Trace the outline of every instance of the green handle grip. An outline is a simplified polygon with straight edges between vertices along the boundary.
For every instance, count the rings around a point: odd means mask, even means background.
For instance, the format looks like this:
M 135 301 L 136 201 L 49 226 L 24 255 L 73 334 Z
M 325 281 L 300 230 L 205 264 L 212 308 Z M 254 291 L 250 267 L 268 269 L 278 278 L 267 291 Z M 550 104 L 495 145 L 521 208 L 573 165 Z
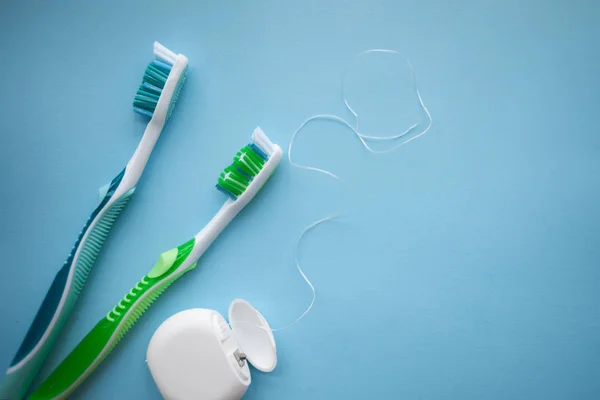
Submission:
M 95 369 L 103 359 L 107 357 L 112 350 L 156 299 L 178 278 L 196 266 L 196 261 L 183 270 L 179 268 L 187 258 L 194 246 L 194 239 L 191 240 L 169 251 L 162 253 L 152 270 L 137 283 L 109 313 L 102 319 L 97 324 L 41 385 L 36 390 L 29 399 L 40 400 L 63 399 L 70 395 Z

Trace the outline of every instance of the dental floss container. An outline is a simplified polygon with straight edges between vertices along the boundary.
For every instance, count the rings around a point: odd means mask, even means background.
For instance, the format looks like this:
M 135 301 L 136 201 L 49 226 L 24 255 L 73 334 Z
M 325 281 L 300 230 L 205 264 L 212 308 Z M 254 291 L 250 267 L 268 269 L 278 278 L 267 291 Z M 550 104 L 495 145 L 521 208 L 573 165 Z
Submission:
M 270 327 L 261 314 L 245 300 L 238 299 L 233 301 L 229 309 L 229 325 L 218 311 L 197 308 L 182 311 L 172 316 L 162 323 L 153 335 L 147 350 L 147 360 L 148 366 L 162 396 L 167 400 L 240 400 L 252 381 L 248 361 L 257 369 L 264 372 L 270 372 L 276 367 L 277 359 L 275 341 Z

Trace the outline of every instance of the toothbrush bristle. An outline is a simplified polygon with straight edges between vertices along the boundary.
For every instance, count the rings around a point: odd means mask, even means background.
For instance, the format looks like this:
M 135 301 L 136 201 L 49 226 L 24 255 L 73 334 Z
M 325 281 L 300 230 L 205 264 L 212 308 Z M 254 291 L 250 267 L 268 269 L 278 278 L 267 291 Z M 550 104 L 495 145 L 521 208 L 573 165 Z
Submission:
M 266 152 L 261 149 L 258 145 L 254 143 L 250 143 L 249 146 L 252 150 L 256 153 L 264 160 L 268 160 L 268 156 Z
M 176 58 L 175 54 L 171 52 L 162 45 L 155 43 L 155 57 L 153 61 L 148 64 L 144 74 L 142 83 L 137 92 L 133 102 L 133 108 L 136 113 L 152 118 L 157 105 Z M 178 98 L 187 75 L 187 65 L 182 72 L 171 99 L 166 118 L 170 118 L 175 104 Z
M 225 193 L 235 200 L 246 190 L 255 176 L 259 174 L 268 159 L 267 153 L 255 143 L 251 143 L 240 150 L 234 158 L 233 163 L 223 170 L 216 185 L 217 189 Z

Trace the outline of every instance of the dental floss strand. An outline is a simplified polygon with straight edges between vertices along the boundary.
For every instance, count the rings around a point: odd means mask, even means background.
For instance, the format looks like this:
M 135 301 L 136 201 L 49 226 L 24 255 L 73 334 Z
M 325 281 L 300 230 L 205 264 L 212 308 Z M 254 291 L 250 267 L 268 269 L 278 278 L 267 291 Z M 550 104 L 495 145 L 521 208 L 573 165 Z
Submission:
M 345 96 L 346 77 L 350 68 L 349 66 L 342 75 L 341 82 L 342 99 L 345 106 L 353 116 L 355 120 L 354 126 L 341 117 L 330 114 L 320 114 L 309 117 L 299 126 L 293 134 L 288 147 L 288 160 L 291 165 L 297 168 L 309 171 L 313 171 L 324 174 L 336 180 L 349 187 L 348 183 L 332 172 L 313 166 L 299 164 L 292 161 L 292 151 L 294 142 L 299 132 L 303 130 L 307 124 L 317 120 L 326 120 L 338 122 L 352 131 L 368 151 L 374 154 L 382 154 L 391 152 L 425 134 L 430 130 L 432 123 L 432 117 L 423 100 L 418 88 L 415 70 L 409 59 L 403 54 L 395 50 L 385 49 L 371 49 L 356 54 L 354 59 L 370 54 L 377 53 L 391 54 L 403 58 L 409 67 L 413 83 L 413 88 L 421 107 L 427 118 L 427 125 L 422 131 L 413 136 L 406 136 L 421 124 L 414 124 L 401 133 L 390 136 L 382 136 L 368 135 L 359 131 L 359 115 L 352 107 Z M 299 246 L 306 234 L 324 222 L 330 221 L 340 216 L 341 212 L 334 214 L 318 220 L 305 227 L 297 239 L 294 254 L 294 260 L 296 267 L 303 279 L 309 287 L 312 293 L 312 298 L 307 308 L 296 319 L 280 328 L 271 329 L 273 331 L 281 331 L 289 328 L 297 323 L 305 317 L 313 307 L 316 300 L 316 289 L 300 265 L 298 258 Z M 405 138 L 399 143 L 385 150 L 373 150 L 367 142 L 368 140 L 379 141 L 393 141 Z

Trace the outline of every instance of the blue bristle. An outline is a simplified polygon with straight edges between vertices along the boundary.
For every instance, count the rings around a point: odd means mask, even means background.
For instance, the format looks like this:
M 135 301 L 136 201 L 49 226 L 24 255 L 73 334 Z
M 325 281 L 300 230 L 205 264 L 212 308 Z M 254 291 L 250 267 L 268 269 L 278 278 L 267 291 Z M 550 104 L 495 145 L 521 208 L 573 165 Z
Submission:
M 227 190 L 223 188 L 217 184 L 216 186 L 217 190 L 218 190 L 227 195 L 233 200 L 237 200 L 237 196 L 233 195 L 232 193 Z
M 268 161 L 268 156 L 258 145 L 254 143 L 250 143 L 249 146 L 254 152 L 266 161 Z
M 153 113 L 149 111 L 136 107 L 133 108 L 134 112 L 135 112 L 142 115 L 147 116 L 151 118 L 153 117 Z
M 142 86 L 145 88 L 150 90 L 151 91 L 155 92 L 160 96 L 161 92 L 162 94 L 162 89 L 151 84 L 143 81 Z
M 171 70 L 172 69 L 172 65 L 167 63 L 163 61 L 158 59 L 154 59 L 153 62 L 156 67 L 162 70 L 168 74 Z
M 171 73 L 173 66 L 170 62 L 155 57 L 147 66 L 143 78 L 142 82 L 134 98 L 133 105 L 134 111 L 139 114 L 152 118 L 160 99 L 163 89 L 167 82 Z M 182 72 L 176 85 L 167 110 L 166 118 L 169 119 L 171 115 L 186 77 L 187 71 L 187 64 Z
M 155 59 L 147 67 L 141 84 L 137 92 L 133 102 L 134 112 L 145 116 L 152 117 L 161 95 L 171 69 L 169 65 L 159 60 Z
M 157 102 L 159 98 L 159 96 L 149 96 L 142 92 L 138 91 L 138 93 L 135 99 L 141 101 L 153 102 Z

